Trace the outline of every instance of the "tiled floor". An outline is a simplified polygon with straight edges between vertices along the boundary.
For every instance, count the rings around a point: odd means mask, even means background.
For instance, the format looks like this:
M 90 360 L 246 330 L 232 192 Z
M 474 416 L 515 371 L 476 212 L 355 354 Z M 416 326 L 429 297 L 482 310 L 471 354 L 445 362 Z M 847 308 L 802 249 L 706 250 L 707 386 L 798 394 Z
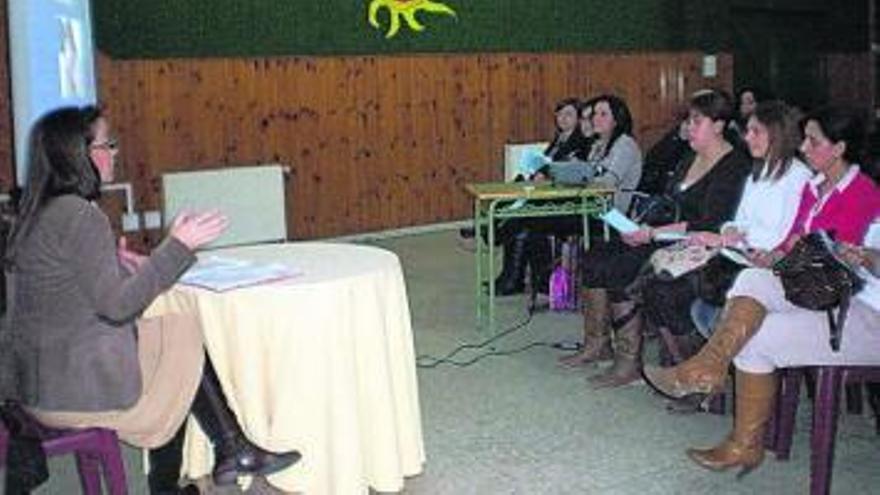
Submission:
M 762 467 L 740 482 L 730 473 L 712 473 L 696 467 L 683 455 L 686 447 L 711 444 L 725 435 L 731 422 L 731 415 L 670 415 L 664 411 L 664 403 L 641 383 L 618 390 L 592 391 L 584 379 L 596 369 L 574 371 L 556 366 L 559 351 L 539 344 L 512 356 L 489 356 L 465 368 L 448 365 L 418 370 L 427 460 L 423 474 L 407 480 L 405 493 L 414 495 L 507 494 L 714 494 L 800 494 L 808 492 L 809 464 L 808 427 L 811 413 L 807 404 L 802 407 L 791 461 L 781 462 L 769 457 Z M 398 253 L 404 265 L 412 310 L 417 353 L 439 356 L 461 344 L 477 342 L 486 337 L 475 332 L 473 325 L 473 255 L 460 248 L 452 231 L 375 242 Z M 880 438 L 874 436 L 870 417 L 843 415 L 836 450 L 833 494 L 880 494 Z M 537 313 L 528 325 L 492 345 L 459 353 L 455 358 L 465 361 L 490 351 L 510 351 L 532 344 L 578 339 L 581 320 L 575 313 Z M 37 493 L 46 494 L 79 493 L 72 462 L 53 462 L 51 481 Z M 498 303 L 502 328 L 525 318 L 523 297 L 509 297 Z M 131 494 L 147 493 L 138 451 L 126 449 Z M 248 493 L 273 493 L 264 483 L 256 483 Z M 214 493 L 238 493 L 236 487 Z

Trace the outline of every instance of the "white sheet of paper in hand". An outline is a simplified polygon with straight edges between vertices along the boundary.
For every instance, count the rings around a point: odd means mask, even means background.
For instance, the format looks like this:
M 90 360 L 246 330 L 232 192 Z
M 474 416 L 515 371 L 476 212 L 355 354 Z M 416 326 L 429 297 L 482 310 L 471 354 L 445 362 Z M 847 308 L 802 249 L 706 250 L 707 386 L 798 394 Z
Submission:
M 610 226 L 622 234 L 627 234 L 635 232 L 639 230 L 640 226 L 618 210 L 612 208 L 601 216 L 600 218 Z
M 722 248 L 720 252 L 724 256 L 734 262 L 747 267 L 755 266 L 750 259 L 740 251 L 735 249 L 729 248 Z
M 653 239 L 657 241 L 676 241 L 683 240 L 687 238 L 687 232 L 665 231 L 661 231 L 654 234 Z

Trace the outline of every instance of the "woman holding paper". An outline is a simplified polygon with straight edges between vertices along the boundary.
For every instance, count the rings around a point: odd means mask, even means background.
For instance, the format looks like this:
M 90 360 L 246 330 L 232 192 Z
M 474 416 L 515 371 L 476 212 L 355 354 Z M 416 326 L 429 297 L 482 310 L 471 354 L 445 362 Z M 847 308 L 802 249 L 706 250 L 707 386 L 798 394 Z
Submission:
M 761 103 L 747 121 L 745 139 L 754 162 L 751 175 L 746 183 L 733 221 L 725 223 L 718 233 L 707 231 L 690 231 L 687 236 L 687 242 L 693 245 L 735 248 L 751 252 L 765 252 L 774 249 L 783 241 L 795 218 L 802 191 L 813 172 L 795 156 L 802 138 L 797 115 L 784 102 L 772 101 Z M 669 282 L 652 280 L 643 287 L 642 293 L 645 311 L 654 323 L 667 327 L 679 341 L 682 349 L 695 351 L 698 344 L 693 344 L 694 327 L 690 312 L 668 305 Z M 699 296 L 713 304 L 722 305 L 725 293 L 742 266 L 722 256 L 716 256 L 699 273 Z M 681 301 L 689 307 L 692 301 Z
M 677 198 L 681 213 L 680 221 L 673 224 L 643 227 L 633 232 L 623 234 L 611 243 L 598 245 L 586 253 L 584 264 L 584 347 L 582 352 L 563 359 L 564 364 L 578 366 L 614 357 L 614 364 L 603 373 L 591 378 L 597 387 L 618 386 L 638 379 L 641 367 L 641 314 L 628 290 L 653 252 L 663 245 L 656 242 L 666 236 L 682 237 L 688 229 L 704 230 L 718 227 L 733 216 L 750 164 L 748 157 L 724 140 L 724 130 L 732 115 L 731 98 L 717 89 L 695 93 L 689 104 L 688 137 L 693 153 L 685 158 L 671 181 L 669 193 Z M 669 304 L 681 307 L 688 305 L 693 298 L 691 285 L 682 279 L 667 294 Z M 614 343 L 612 352 L 611 335 L 612 326 L 614 331 Z
M 2 398 L 18 400 L 45 424 L 56 427 L 105 427 L 115 430 L 121 439 L 135 446 L 149 448 L 152 468 L 149 478 L 151 493 L 177 493 L 183 421 L 191 411 L 214 443 L 216 459 L 214 478 L 218 484 L 233 483 L 239 474 L 273 472 L 299 459 L 297 451 L 274 455 L 248 442 L 228 407 L 209 361 L 205 361 L 200 330 L 196 322 L 179 320 L 138 320 L 138 315 L 194 261 L 194 250 L 216 239 L 226 228 L 227 218 L 216 212 L 182 215 L 175 219 L 165 240 L 147 257 L 115 244 L 109 220 L 96 204 L 102 182 L 113 181 L 117 148 L 106 119 L 94 108 L 59 108 L 34 123 L 29 144 L 29 174 L 21 200 L 19 217 L 12 229 L 5 254 L 8 292 L 8 324 L 2 328 L 0 375 L 15 382 L 3 384 Z
M 675 398 L 717 392 L 723 389 L 731 360 L 736 368 L 736 400 L 733 430 L 719 445 L 709 449 L 688 449 L 688 455 L 700 466 L 714 470 L 738 468 L 743 475 L 761 464 L 764 454 L 763 439 L 766 423 L 772 413 L 776 390 L 775 370 L 780 367 L 812 365 L 880 365 L 880 285 L 876 276 L 880 274 L 878 253 L 859 248 L 871 223 L 880 216 L 880 192 L 870 178 L 860 172 L 856 162 L 859 157 L 864 134 L 861 121 L 853 111 L 832 107 L 819 110 L 807 116 L 801 150 L 817 174 L 803 190 L 793 225 L 778 248 L 755 260 L 757 264 L 766 266 L 782 256 L 800 235 L 818 230 L 834 231 L 842 247 L 842 256 L 854 265 L 860 265 L 868 286 L 853 298 L 845 323 L 839 352 L 832 351 L 829 344 L 829 326 L 826 313 L 799 308 L 787 300 L 780 279 L 768 268 L 749 268 L 740 273 L 727 295 L 727 301 L 710 339 L 697 355 L 673 368 L 645 367 L 644 376 L 651 385 L 663 394 Z
M 592 99 L 591 111 L 585 114 L 592 120 L 589 127 L 583 122 L 576 133 L 591 129 L 594 134 L 588 139 L 582 139 L 581 144 L 586 146 L 567 158 L 585 157 L 596 165 L 598 174 L 593 181 L 620 189 L 614 198 L 615 206 L 626 209 L 631 199 L 632 191 L 638 183 L 641 173 L 642 157 L 638 144 L 632 136 L 632 117 L 626 102 L 621 98 L 614 95 L 602 95 Z M 582 221 L 580 216 L 570 215 L 527 219 L 508 222 L 502 230 L 502 236 L 508 240 L 504 246 L 504 258 L 502 273 L 496 282 L 498 294 L 505 295 L 522 291 L 525 267 L 529 264 L 536 275 L 536 283 L 539 290 L 547 290 L 552 262 L 547 234 L 571 235 L 582 231 Z M 542 180 L 546 177 L 540 170 L 532 180 Z M 568 126 L 567 115 L 563 120 Z

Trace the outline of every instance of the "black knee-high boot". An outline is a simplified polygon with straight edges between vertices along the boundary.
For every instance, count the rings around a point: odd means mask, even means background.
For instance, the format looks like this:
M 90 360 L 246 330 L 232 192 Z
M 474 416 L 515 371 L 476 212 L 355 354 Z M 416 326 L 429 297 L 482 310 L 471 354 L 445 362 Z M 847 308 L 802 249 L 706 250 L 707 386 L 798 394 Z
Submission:
M 529 232 L 522 230 L 504 241 L 502 257 L 503 255 L 502 272 L 496 280 L 496 294 L 501 296 L 522 293 L 524 289 L 524 279 L 527 256 L 527 244 L 529 236 Z
M 264 450 L 250 442 L 243 433 L 234 414 L 229 408 L 211 361 L 206 357 L 202 379 L 192 406 L 192 412 L 212 443 L 215 456 L 213 475 L 214 483 L 218 485 L 226 485 L 234 483 L 240 475 L 256 474 L 265 475 L 281 470 L 297 462 L 301 456 L 298 451 L 275 453 Z
M 182 451 L 186 427 L 185 421 L 169 442 L 162 446 L 149 451 L 150 471 L 148 475 L 148 487 L 151 495 L 199 495 L 199 489 L 193 485 L 188 485 L 182 488 L 178 484 L 182 462 Z
M 527 241 L 526 254 L 526 264 L 529 266 L 531 274 L 530 281 L 533 293 L 549 294 L 549 280 L 554 267 L 553 262 L 552 249 L 548 236 L 540 233 L 532 233 Z

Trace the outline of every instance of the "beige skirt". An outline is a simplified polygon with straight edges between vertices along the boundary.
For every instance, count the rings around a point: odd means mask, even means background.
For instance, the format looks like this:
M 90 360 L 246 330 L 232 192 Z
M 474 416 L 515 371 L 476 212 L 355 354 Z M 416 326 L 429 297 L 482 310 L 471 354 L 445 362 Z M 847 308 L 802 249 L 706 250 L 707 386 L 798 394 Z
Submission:
M 168 442 L 180 427 L 187 416 L 201 378 L 204 361 L 204 351 L 201 329 L 196 318 L 184 315 L 173 314 L 165 316 L 137 321 L 139 361 L 142 375 L 142 390 L 140 398 L 131 408 L 125 410 L 94 412 L 59 412 L 35 410 L 31 411 L 40 421 L 49 426 L 72 428 L 101 427 L 115 430 L 121 440 L 136 447 L 155 448 Z

